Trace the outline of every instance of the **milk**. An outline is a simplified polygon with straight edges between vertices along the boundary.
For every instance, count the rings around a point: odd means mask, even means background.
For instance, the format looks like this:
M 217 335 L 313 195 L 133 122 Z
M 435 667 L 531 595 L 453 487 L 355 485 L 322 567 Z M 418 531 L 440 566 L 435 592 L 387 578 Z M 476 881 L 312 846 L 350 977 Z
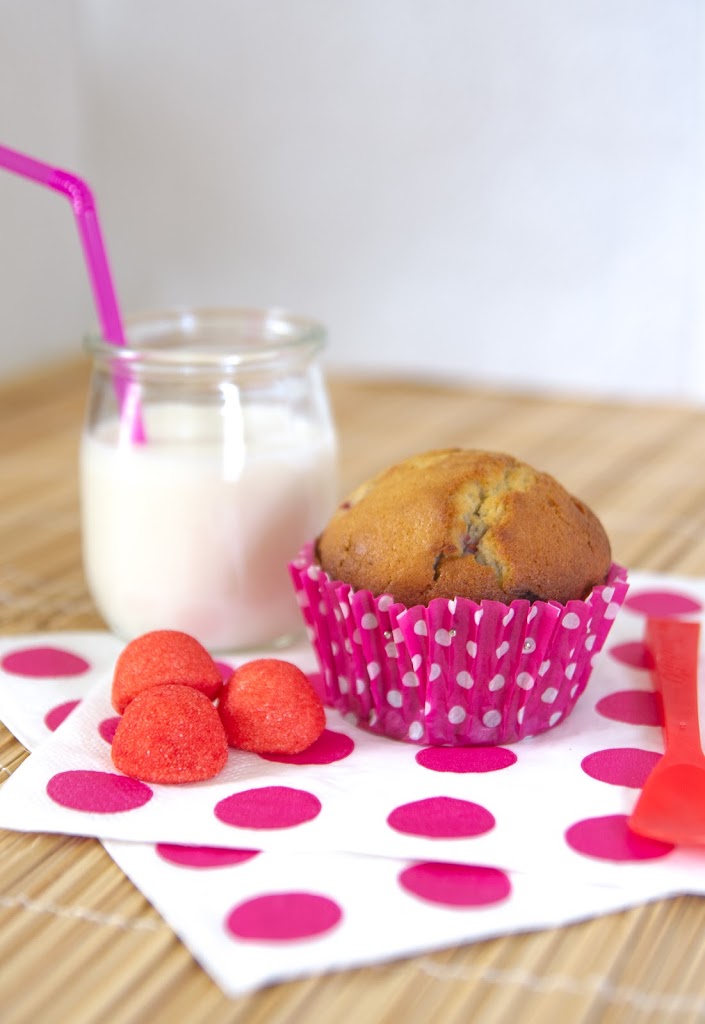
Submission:
M 336 499 L 335 446 L 332 432 L 286 409 L 262 405 L 243 408 L 231 401 L 222 409 L 172 403 L 141 409 L 147 441 L 137 445 L 120 436 L 118 422 L 105 421 L 83 436 L 81 451 L 81 491 L 84 567 L 94 600 L 111 629 L 126 640 L 158 627 L 182 630 L 195 636 L 211 650 L 251 648 L 277 641 L 301 630 L 302 623 L 288 577 L 287 564 L 304 541 L 314 538 L 330 515 Z

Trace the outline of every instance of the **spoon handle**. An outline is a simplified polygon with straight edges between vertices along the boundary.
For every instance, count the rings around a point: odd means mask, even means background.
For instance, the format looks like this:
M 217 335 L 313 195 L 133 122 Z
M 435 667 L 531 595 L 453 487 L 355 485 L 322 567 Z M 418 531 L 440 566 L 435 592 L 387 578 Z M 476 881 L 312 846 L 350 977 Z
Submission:
M 700 629 L 699 622 L 674 619 L 649 619 L 646 628 L 646 642 L 654 661 L 654 674 L 662 700 L 667 753 L 671 756 L 675 755 L 679 761 L 698 760 L 702 759 L 698 710 L 698 649 Z

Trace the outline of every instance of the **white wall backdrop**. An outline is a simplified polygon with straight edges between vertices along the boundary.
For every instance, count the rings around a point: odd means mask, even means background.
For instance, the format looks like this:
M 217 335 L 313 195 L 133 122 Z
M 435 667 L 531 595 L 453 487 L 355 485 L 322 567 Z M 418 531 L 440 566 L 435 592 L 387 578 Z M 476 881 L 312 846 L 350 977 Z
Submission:
M 124 312 L 177 304 L 277 305 L 320 317 L 331 331 L 328 365 L 366 371 L 390 371 L 642 396 L 705 397 L 705 347 L 699 283 L 703 267 L 701 5 L 700 0 L 433 0 L 63 0 L 0 0 L 0 140 L 87 176 L 97 195 Z M 75 349 L 94 316 L 69 206 L 64 200 L 0 172 L 0 373 Z

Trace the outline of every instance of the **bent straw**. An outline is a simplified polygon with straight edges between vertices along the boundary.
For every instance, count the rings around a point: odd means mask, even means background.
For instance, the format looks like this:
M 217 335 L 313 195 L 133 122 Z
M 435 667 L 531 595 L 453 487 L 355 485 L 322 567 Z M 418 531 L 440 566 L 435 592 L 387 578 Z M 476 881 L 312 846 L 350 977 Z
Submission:
M 0 166 L 20 176 L 46 186 L 67 196 L 73 208 L 103 335 L 106 341 L 119 346 L 126 344 L 122 320 L 113 283 L 94 198 L 88 184 L 72 173 L 51 166 L 0 144 Z M 129 385 L 125 388 L 123 382 L 115 382 L 121 409 L 121 425 L 129 431 L 128 435 L 133 442 L 144 443 L 145 437 L 134 390 Z

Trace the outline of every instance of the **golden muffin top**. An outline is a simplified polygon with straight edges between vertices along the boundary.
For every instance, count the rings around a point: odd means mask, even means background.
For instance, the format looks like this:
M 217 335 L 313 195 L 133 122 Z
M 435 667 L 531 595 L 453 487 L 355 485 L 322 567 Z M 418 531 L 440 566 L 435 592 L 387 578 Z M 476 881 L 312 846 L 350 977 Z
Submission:
M 434 598 L 466 597 L 478 602 L 486 598 L 508 603 L 516 599 L 559 601 L 584 598 L 594 586 L 604 582 L 611 564 L 610 543 L 599 520 L 587 506 L 569 493 L 552 477 L 506 454 L 478 450 L 444 449 L 417 455 L 385 470 L 353 491 L 337 510 L 316 542 L 316 556 L 323 569 L 333 578 L 378 595 L 387 593 L 408 606 L 427 603 Z

